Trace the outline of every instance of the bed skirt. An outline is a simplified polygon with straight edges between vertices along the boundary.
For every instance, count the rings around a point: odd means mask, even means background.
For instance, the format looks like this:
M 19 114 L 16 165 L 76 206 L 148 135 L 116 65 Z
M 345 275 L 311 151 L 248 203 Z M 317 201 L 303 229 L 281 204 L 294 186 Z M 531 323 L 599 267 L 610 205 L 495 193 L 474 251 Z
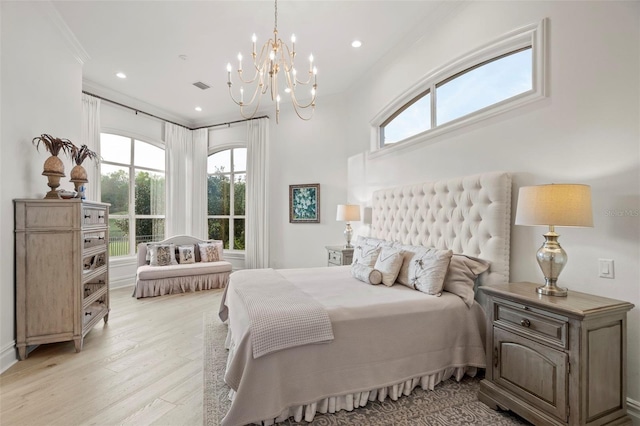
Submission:
M 270 426 L 286 420 L 291 417 L 297 422 L 303 421 L 312 422 L 316 414 L 332 414 L 342 410 L 351 411 L 357 408 L 365 406 L 369 401 L 377 401 L 382 402 L 388 397 L 394 401 L 403 396 L 409 395 L 418 385 L 424 390 L 433 390 L 436 385 L 452 377 L 459 382 L 465 374 L 473 378 L 478 373 L 478 367 L 467 367 L 449 367 L 431 374 L 411 378 L 396 384 L 374 389 L 342 395 L 332 396 L 307 404 L 289 407 L 274 418 L 265 419 L 252 423 L 257 425 Z M 228 363 L 236 349 L 229 328 L 225 345 L 230 353 L 226 363 Z M 233 401 L 236 393 L 232 388 L 229 392 L 229 399 Z
M 226 287 L 229 280 L 230 272 L 219 272 L 221 273 L 179 277 L 165 278 L 154 280 L 142 280 L 137 282 L 133 295 L 137 298 L 160 296 L 170 294 L 199 291 Z

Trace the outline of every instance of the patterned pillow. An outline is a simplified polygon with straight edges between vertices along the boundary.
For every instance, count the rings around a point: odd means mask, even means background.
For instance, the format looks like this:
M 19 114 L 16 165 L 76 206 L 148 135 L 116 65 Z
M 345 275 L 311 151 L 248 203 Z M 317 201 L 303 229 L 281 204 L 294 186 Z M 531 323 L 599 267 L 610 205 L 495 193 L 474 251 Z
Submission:
M 382 248 L 383 247 L 391 247 L 395 244 L 393 242 L 371 237 L 358 236 L 356 241 L 356 245 L 366 245 L 378 247 Z
M 374 269 L 378 270 L 382 275 L 382 283 L 387 286 L 392 286 L 396 281 L 396 279 L 403 264 L 404 256 L 404 252 L 401 250 L 396 248 L 383 246 L 374 265 Z
M 150 266 L 165 266 L 173 264 L 178 264 L 175 255 L 175 244 L 154 244 L 147 247 L 150 254 Z
M 412 246 L 401 246 L 405 252 L 403 264 L 397 279 L 399 283 L 428 294 L 439 296 L 442 291 L 444 283 L 444 279 L 447 272 L 452 255 L 452 250 L 442 250 L 431 248 Z
M 223 242 L 220 240 L 215 240 L 205 243 L 198 243 L 200 258 L 201 262 L 213 262 L 223 260 Z
M 153 247 L 159 246 L 166 245 L 161 243 L 155 242 L 149 242 L 151 243 L 147 243 L 146 262 L 149 265 L 154 266 L 158 266 L 156 260 L 155 264 L 152 264 L 152 259 Z M 175 244 L 171 243 L 173 244 L 169 244 L 174 251 L 174 255 L 171 258 L 171 264 L 177 265 L 178 263 L 177 259 L 176 258 L 176 254 L 175 250 L 176 250 Z
M 374 267 L 380 251 L 380 247 L 371 245 L 363 244 L 357 244 L 354 248 L 353 263 L 362 264 L 372 268 Z
M 194 245 L 178 245 L 179 261 L 180 264 L 186 264 L 195 263 L 195 258 Z
M 353 277 L 361 281 L 374 285 L 380 284 L 382 281 L 382 275 L 379 271 L 365 265 L 357 263 L 353 263 L 351 266 L 351 272 Z

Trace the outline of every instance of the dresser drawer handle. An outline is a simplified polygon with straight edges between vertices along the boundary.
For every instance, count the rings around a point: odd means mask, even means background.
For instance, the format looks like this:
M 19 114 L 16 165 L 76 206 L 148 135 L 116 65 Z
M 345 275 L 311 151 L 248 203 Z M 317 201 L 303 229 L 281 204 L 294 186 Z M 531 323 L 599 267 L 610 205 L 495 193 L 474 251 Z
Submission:
M 526 319 L 522 319 L 520 323 L 523 327 L 528 327 L 526 328 L 530 327 L 531 324 L 529 320 L 525 318 Z
M 89 215 L 86 214 L 85 213 L 84 218 L 87 219 L 91 218 L 91 217 L 90 213 Z
M 103 215 L 98 215 L 98 219 L 103 219 L 106 217 Z

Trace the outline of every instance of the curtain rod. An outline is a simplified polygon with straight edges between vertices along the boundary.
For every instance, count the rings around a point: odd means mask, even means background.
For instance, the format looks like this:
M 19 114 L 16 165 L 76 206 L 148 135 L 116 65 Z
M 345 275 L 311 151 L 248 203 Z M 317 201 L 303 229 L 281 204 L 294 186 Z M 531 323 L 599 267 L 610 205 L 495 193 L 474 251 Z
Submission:
M 83 90 L 82 93 L 86 94 L 110 103 L 129 109 L 136 112 L 136 114 L 140 112 L 141 113 L 159 120 L 173 124 L 193 131 L 194 130 L 217 127 L 222 126 L 226 126 L 230 127 L 230 125 L 247 121 L 264 118 L 270 118 L 266 115 L 245 119 L 237 120 L 229 122 L 213 124 L 210 125 L 193 128 L 162 118 L 150 113 L 129 106 L 112 100 Z

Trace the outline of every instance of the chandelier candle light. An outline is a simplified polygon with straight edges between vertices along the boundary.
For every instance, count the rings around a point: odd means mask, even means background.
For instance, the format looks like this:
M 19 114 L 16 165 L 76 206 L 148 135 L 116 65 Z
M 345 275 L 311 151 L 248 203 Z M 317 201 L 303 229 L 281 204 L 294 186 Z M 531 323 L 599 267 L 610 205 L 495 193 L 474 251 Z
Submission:
M 285 86 L 284 91 L 290 98 L 295 111 L 299 118 L 306 120 L 311 119 L 315 108 L 317 85 L 317 69 L 314 65 L 313 55 L 309 56 L 308 77 L 304 80 L 298 80 L 298 70 L 293 66 L 296 54 L 295 45 L 296 40 L 295 35 L 291 35 L 291 48 L 278 37 L 277 21 L 278 17 L 277 0 L 275 0 L 275 22 L 273 39 L 269 39 L 262 47 L 258 56 L 256 46 L 257 39 L 254 33 L 252 37 L 252 66 L 253 78 L 244 79 L 242 63 L 243 57 L 241 53 L 238 54 L 238 66 L 237 71 L 239 80 L 242 84 L 255 85 L 249 100 L 245 101 L 245 91 L 242 85 L 239 90 L 239 99 L 234 96 L 232 89 L 233 84 L 231 78 L 232 68 L 231 63 L 227 63 L 227 83 L 231 98 L 240 108 L 241 115 L 245 118 L 252 118 L 258 110 L 262 96 L 269 91 L 272 101 L 276 102 L 276 123 L 279 122 L 281 96 L 278 82 L 280 74 L 284 75 Z M 305 87 L 311 86 L 310 93 L 310 101 L 302 104 L 296 95 L 296 91 L 300 86 Z M 310 115 L 305 116 L 301 112 L 307 108 L 311 109 Z M 245 107 L 250 109 L 247 114 Z
M 344 234 L 346 241 L 345 248 L 352 248 L 351 241 L 353 234 L 353 230 L 349 222 L 352 221 L 360 221 L 360 205 L 337 205 L 337 212 L 336 221 L 345 221 L 347 222 Z
M 544 234 L 545 241 L 537 253 L 536 257 L 545 278 L 545 285 L 537 288 L 537 293 L 552 296 L 567 296 L 567 289 L 556 287 L 558 277 L 567 262 L 567 254 L 558 242 L 559 235 L 555 231 L 555 226 L 593 227 L 593 223 L 590 186 L 577 184 L 551 184 L 525 187 L 520 187 L 515 221 L 515 225 L 544 225 L 549 226 L 549 231 Z

